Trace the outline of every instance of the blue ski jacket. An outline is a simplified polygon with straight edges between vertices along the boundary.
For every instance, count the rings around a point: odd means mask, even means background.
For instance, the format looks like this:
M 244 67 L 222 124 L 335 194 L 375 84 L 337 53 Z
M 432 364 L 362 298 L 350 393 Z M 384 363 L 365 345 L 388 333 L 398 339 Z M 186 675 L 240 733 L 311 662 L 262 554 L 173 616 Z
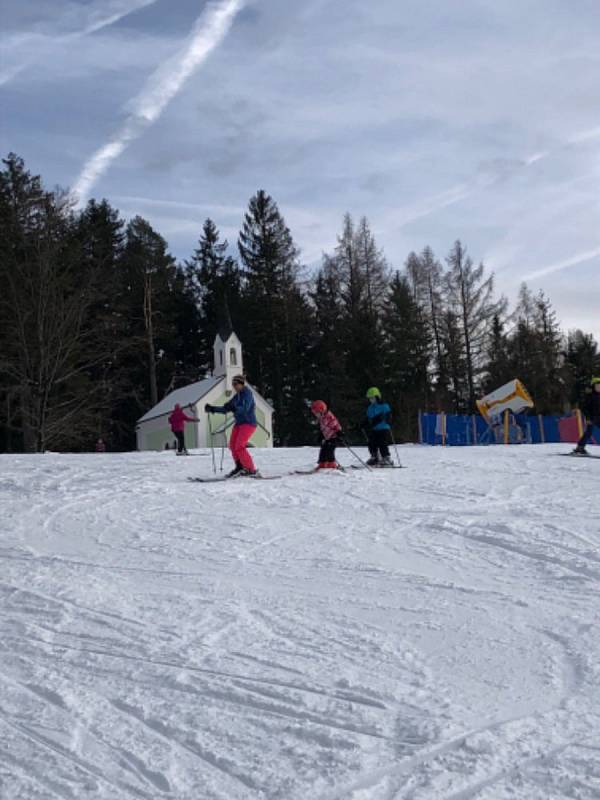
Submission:
M 390 430 L 391 411 L 390 406 L 386 403 L 379 401 L 369 405 L 366 412 L 368 420 L 372 430 Z
M 221 413 L 233 412 L 236 425 L 246 424 L 256 426 L 257 422 L 255 411 L 255 401 L 251 391 L 246 385 L 239 393 L 235 393 L 231 399 L 221 407 L 214 407 L 214 412 Z

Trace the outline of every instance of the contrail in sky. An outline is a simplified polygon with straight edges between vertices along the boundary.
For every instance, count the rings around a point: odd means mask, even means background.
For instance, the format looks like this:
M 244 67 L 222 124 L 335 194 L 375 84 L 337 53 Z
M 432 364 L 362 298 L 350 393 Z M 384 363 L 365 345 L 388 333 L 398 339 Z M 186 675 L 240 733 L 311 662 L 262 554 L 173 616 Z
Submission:
M 495 175 L 480 177 L 476 176 L 470 184 L 463 183 L 433 197 L 426 198 L 422 204 L 404 211 L 404 215 L 394 223 L 400 228 L 419 219 L 430 215 L 442 209 L 455 204 L 483 189 L 488 188 L 507 175 L 507 171 L 500 171 Z M 554 156 L 567 148 L 587 143 L 600 138 L 600 126 L 578 132 L 551 149 L 537 152 L 514 162 L 510 172 L 515 174 L 522 170 L 530 167 L 540 161 Z
M 156 70 L 150 77 L 141 92 L 132 102 L 132 112 L 125 121 L 122 127 L 109 142 L 99 148 L 84 166 L 72 189 L 80 206 L 85 202 L 93 185 L 130 143 L 158 119 L 167 105 L 177 94 L 189 78 L 226 36 L 236 15 L 244 5 L 245 0 L 222 0 L 208 5 L 197 21 L 185 49 Z
M 600 257 L 600 247 L 597 249 L 580 253 L 562 261 L 549 266 L 538 269 L 524 276 L 522 280 L 530 280 L 545 276 L 552 273 L 558 272 L 581 263 Z
M 71 41 L 94 33 L 111 25 L 134 12 L 153 4 L 158 0 L 131 0 L 127 3 L 117 2 L 113 13 L 108 16 L 93 18 L 83 29 L 52 37 L 46 35 L 33 34 L 16 37 L 17 43 L 30 41 L 36 51 L 35 55 L 19 64 L 6 68 L 0 75 L 0 87 L 10 81 L 26 68 L 39 59 L 39 49 L 46 43 L 54 47 L 67 44 Z

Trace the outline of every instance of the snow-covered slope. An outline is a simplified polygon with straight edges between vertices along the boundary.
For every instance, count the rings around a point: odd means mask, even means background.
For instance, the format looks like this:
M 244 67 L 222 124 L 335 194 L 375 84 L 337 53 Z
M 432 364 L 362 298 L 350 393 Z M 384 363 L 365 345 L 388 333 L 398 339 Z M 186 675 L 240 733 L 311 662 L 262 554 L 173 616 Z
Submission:
M 211 457 L 176 458 L 171 454 L 0 456 L 0 797 L 4 800 L 71 798 L 215 800 L 540 800 L 600 798 L 600 461 L 557 458 L 559 446 L 502 448 L 400 448 L 405 470 L 288 476 L 276 481 L 237 480 L 223 484 L 191 484 L 186 476 L 211 473 Z M 312 464 L 314 449 L 257 451 L 258 466 L 268 475 Z

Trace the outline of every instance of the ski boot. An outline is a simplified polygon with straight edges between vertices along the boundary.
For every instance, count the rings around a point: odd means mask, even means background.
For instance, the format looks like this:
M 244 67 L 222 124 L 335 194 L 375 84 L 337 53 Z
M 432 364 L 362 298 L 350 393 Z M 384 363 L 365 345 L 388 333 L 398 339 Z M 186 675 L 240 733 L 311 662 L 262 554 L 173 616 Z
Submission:
M 248 468 L 242 468 L 239 473 L 240 477 L 260 477 L 260 472 L 256 469 L 253 470 Z
M 380 462 L 378 456 L 371 456 L 365 463 L 369 466 L 379 466 Z
M 236 462 L 236 464 L 234 468 L 228 473 L 226 477 L 228 478 L 232 478 L 237 476 L 241 473 L 242 473 L 244 469 L 240 462 Z
M 393 467 L 394 463 L 391 457 L 389 455 L 384 457 L 383 457 L 380 464 L 381 467 Z
M 589 454 L 587 450 L 586 449 L 585 445 L 580 445 L 578 444 L 574 449 L 572 452 L 572 455 L 581 456 L 588 456 Z

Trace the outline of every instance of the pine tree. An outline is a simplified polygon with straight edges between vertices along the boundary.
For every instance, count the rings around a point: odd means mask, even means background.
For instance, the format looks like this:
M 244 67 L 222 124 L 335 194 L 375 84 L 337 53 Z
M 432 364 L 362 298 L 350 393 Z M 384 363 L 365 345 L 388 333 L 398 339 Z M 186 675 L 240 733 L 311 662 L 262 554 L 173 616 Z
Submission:
M 445 306 L 443 292 L 443 269 L 430 247 L 425 247 L 419 256 L 414 252 L 409 254 L 405 266 L 408 280 L 411 287 L 414 299 L 422 310 L 430 330 L 430 334 L 433 344 L 432 372 L 436 395 L 440 408 L 445 407 L 448 391 L 449 378 L 443 338 Z
M 339 297 L 338 306 L 341 311 L 338 323 L 339 329 L 338 334 L 341 345 L 336 355 L 336 364 L 342 366 L 353 380 L 343 382 L 347 390 L 336 393 L 341 396 L 336 408 L 342 419 L 353 420 L 361 418 L 363 410 L 364 392 L 368 386 L 380 383 L 383 377 L 383 344 L 381 322 L 381 314 L 389 284 L 388 267 L 382 252 L 378 249 L 366 219 L 362 219 L 357 229 L 350 215 L 346 213 L 334 253 L 324 256 L 322 272 L 331 288 L 335 286 Z
M 356 391 L 352 373 L 348 369 L 348 345 L 345 333 L 345 311 L 342 299 L 342 291 L 340 277 L 331 259 L 325 257 L 322 266 L 316 275 L 310 296 L 314 311 L 316 340 L 313 354 L 314 366 L 313 371 L 315 396 L 334 408 L 340 416 L 346 417 L 346 398 Z
M 307 397 L 303 360 L 303 336 L 297 336 L 299 332 L 309 329 L 308 317 L 310 312 L 299 283 L 299 252 L 274 200 L 260 189 L 250 200 L 238 241 L 238 246 L 243 267 L 243 299 L 245 315 L 240 326 L 250 378 L 265 396 L 272 400 L 276 412 L 277 440 L 282 443 L 295 443 L 306 423 L 297 416 L 297 397 Z
M 453 317 L 459 326 L 462 343 L 465 374 L 468 391 L 468 406 L 471 411 L 475 410 L 476 397 L 481 388 L 480 379 L 485 367 L 485 354 L 494 317 L 502 312 L 506 304 L 504 298 L 497 302 L 493 298 L 494 288 L 492 275 L 484 279 L 484 267 L 483 262 L 476 268 L 458 239 L 446 259 L 450 270 L 445 277 L 445 284 L 448 295 L 448 303 Z
M 121 360 L 127 376 L 127 385 L 122 387 L 122 397 L 119 407 L 119 415 L 125 430 L 129 431 L 128 441 L 131 446 L 136 419 L 167 393 L 178 385 L 198 379 L 200 368 L 200 349 L 199 320 L 194 298 L 183 270 L 178 268 L 169 252 L 165 241 L 146 220 L 136 216 L 127 226 L 126 241 L 119 269 L 121 290 L 119 294 L 119 310 L 129 321 L 128 347 Z
M 227 308 L 233 322 L 234 329 L 238 329 L 238 323 L 241 316 L 241 275 L 236 261 L 228 252 L 229 246 L 226 240 L 221 241 L 220 234 L 215 224 L 211 219 L 206 219 L 199 242 L 193 256 L 186 264 L 186 275 L 192 286 L 199 309 L 201 333 L 201 351 L 198 356 L 205 372 L 209 371 L 212 365 L 213 345 L 224 309 Z
M 516 320 L 515 328 L 509 338 L 509 345 L 514 371 L 524 382 L 533 398 L 538 413 L 557 413 L 563 409 L 568 399 L 570 389 L 568 385 L 568 370 L 565 366 L 564 355 L 564 342 L 551 304 L 542 291 L 535 297 L 524 283 L 520 288 L 519 299 L 514 316 Z
M 469 386 L 467 380 L 468 374 L 465 353 L 463 331 L 461 325 L 462 319 L 450 308 L 446 308 L 442 320 L 442 333 L 444 352 L 444 360 L 447 365 L 448 373 L 448 386 L 447 390 L 450 401 L 450 412 L 457 414 L 462 414 L 471 412 Z M 446 394 L 438 400 L 446 401 Z
M 387 300 L 383 313 L 384 353 L 383 359 L 384 369 L 383 387 L 394 412 L 394 428 L 397 439 L 415 439 L 417 431 L 417 417 L 419 409 L 426 409 L 429 396 L 429 377 L 428 368 L 431 355 L 431 338 L 428 324 L 421 308 L 416 301 L 408 278 L 396 271 L 389 288 Z
M 94 290 L 93 299 L 88 312 L 88 324 L 93 331 L 93 346 L 98 358 L 90 373 L 91 378 L 100 388 L 100 404 L 91 437 L 94 441 L 101 436 L 110 449 L 118 449 L 120 445 L 119 424 L 115 415 L 116 405 L 119 401 L 121 386 L 125 378 L 120 369 L 121 355 L 128 348 L 129 322 L 127 315 L 120 313 L 118 299 L 120 291 L 119 280 L 119 267 L 125 240 L 124 229 L 125 223 L 105 199 L 100 202 L 91 199 L 77 220 L 77 234 L 82 250 L 82 266 L 93 276 Z
M 509 338 L 505 331 L 505 323 L 498 312 L 493 318 L 489 341 L 487 350 L 488 358 L 485 377 L 482 388 L 485 393 L 493 391 L 514 378 L 514 368 L 511 362 Z
M 593 376 L 600 376 L 600 354 L 597 343 L 592 334 L 587 334 L 580 330 L 569 331 L 567 338 L 567 344 L 565 357 L 567 366 L 569 371 L 571 391 L 569 399 L 573 405 L 582 405 L 590 381 Z
M 44 190 L 40 178 L 29 173 L 21 159 L 12 154 L 4 162 L 5 168 L 0 175 L 0 383 L 6 402 L 5 430 L 11 432 L 11 446 L 39 452 L 51 447 L 74 447 L 84 442 L 96 413 L 98 391 L 90 376 L 91 370 L 102 355 L 93 349 L 93 331 L 87 323 L 88 313 L 94 302 L 94 273 L 86 264 L 77 234 L 77 227 L 68 196 L 59 190 L 52 192 Z

